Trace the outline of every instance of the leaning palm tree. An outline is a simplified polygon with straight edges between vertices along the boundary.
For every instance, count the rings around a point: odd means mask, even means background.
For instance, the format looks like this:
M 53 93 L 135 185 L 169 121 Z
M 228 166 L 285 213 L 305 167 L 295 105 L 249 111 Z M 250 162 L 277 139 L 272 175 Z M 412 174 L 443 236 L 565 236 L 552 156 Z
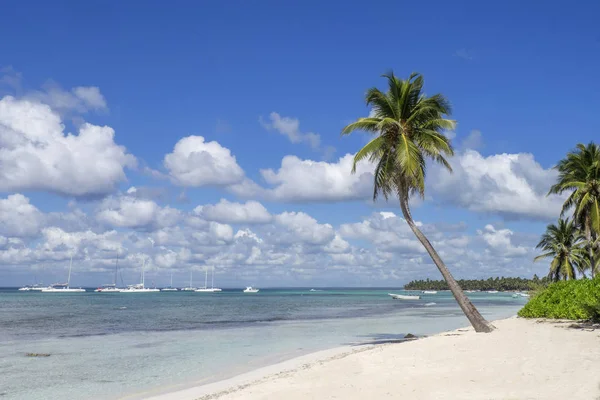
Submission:
M 559 219 L 558 225 L 552 224 L 548 225 L 546 230 L 536 248 L 543 250 L 544 253 L 536 257 L 533 261 L 538 261 L 552 256 L 548 277 L 553 281 L 576 279 L 576 269 L 584 276 L 588 261 L 584 246 L 584 239 L 579 230 L 575 221 L 567 219 Z
M 477 332 L 491 332 L 495 327 L 484 319 L 462 290 L 430 242 L 413 221 L 409 206 L 410 197 L 417 194 L 423 199 L 425 187 L 426 160 L 431 159 L 452 171 L 446 157 L 454 154 L 449 138 L 443 132 L 454 129 L 455 121 L 444 118 L 452 113 L 450 105 L 444 96 L 438 94 L 428 97 L 423 94 L 423 77 L 415 72 L 406 80 L 399 79 L 391 73 L 386 75 L 389 87 L 385 93 L 375 88 L 368 89 L 365 100 L 372 109 L 371 115 L 366 118 L 361 118 L 342 129 L 342 136 L 357 130 L 373 133 L 377 136 L 356 153 L 352 172 L 356 172 L 356 166 L 361 160 L 368 159 L 375 164 L 373 200 L 382 194 L 387 201 L 390 195 L 398 197 L 404 218 L 417 238 L 425 248 L 446 281 L 457 302 Z
M 561 160 L 555 168 L 559 171 L 558 182 L 550 188 L 549 194 L 560 194 L 566 192 L 571 192 L 569 196 L 563 205 L 561 216 L 573 209 L 575 219 L 586 235 L 589 262 L 592 267 L 591 271 L 592 279 L 594 276 L 596 264 L 596 253 L 594 243 L 600 235 L 600 147 L 592 142 L 587 145 L 578 144 L 576 150 L 568 153 L 565 159 Z

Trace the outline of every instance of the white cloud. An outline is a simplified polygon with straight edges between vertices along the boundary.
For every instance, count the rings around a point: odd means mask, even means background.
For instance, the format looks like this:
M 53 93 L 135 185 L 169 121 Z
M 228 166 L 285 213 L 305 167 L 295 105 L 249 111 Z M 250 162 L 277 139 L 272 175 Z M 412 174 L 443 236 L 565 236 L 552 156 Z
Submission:
M 321 142 L 320 135 L 310 132 L 304 133 L 300 131 L 299 120 L 291 117 L 283 117 L 275 112 L 271 112 L 269 115 L 270 122 L 265 122 L 262 117 L 258 119 L 262 126 L 269 130 L 274 130 L 287 137 L 291 143 L 308 143 L 314 150 L 319 149 Z
M 96 213 L 96 219 L 100 222 L 115 227 L 140 228 L 174 226 L 181 218 L 181 211 L 168 207 L 162 208 L 158 204 L 151 200 L 137 198 L 126 195 L 127 196 L 109 197 L 102 201 Z
M 218 204 L 212 205 L 198 206 L 194 211 L 203 218 L 210 221 L 233 224 L 258 224 L 271 222 L 272 218 L 271 215 L 262 204 L 256 201 L 248 201 L 244 203 L 231 202 L 225 199 L 221 199 Z
M 164 159 L 164 163 L 174 184 L 182 186 L 198 187 L 207 185 L 224 186 L 240 183 L 244 177 L 244 172 L 237 162 L 235 157 L 231 154 L 230 150 L 222 146 L 217 141 L 206 142 L 203 136 L 188 136 L 177 142 L 172 153 L 167 154 Z
M 505 257 L 512 257 L 525 255 L 529 252 L 525 247 L 512 245 L 511 239 L 513 232 L 508 229 L 495 229 L 493 225 L 489 224 L 484 227 L 483 231 L 478 229 L 477 234 L 481 236 L 489 246 L 490 250 L 496 253 L 498 253 Z
M 4 199 L 0 199 L 0 234 L 6 236 L 15 237 L 34 236 L 38 234 L 44 223 L 44 215 L 34 205 L 30 204 L 30 199 L 20 194 L 13 194 Z
M 25 98 L 31 100 L 49 105 L 52 109 L 62 114 L 71 112 L 84 113 L 91 111 L 98 111 L 107 110 L 107 103 L 99 88 L 94 86 L 86 87 L 81 86 L 76 87 L 69 91 L 64 90 L 57 85 L 52 83 L 46 84 L 43 91 L 34 91 L 26 94 Z
M 285 156 L 282 161 L 281 166 L 277 172 L 271 169 L 261 170 L 262 175 L 266 182 L 274 187 L 265 191 L 270 198 L 280 201 L 307 202 L 316 201 L 334 201 L 367 199 L 372 196 L 373 174 L 373 166 L 368 162 L 362 162 L 357 165 L 357 170 L 355 174 L 351 174 L 353 159 L 353 155 L 347 154 L 334 163 L 330 163 L 322 161 L 302 160 L 295 156 Z
M 114 191 L 117 184 L 127 179 L 123 169 L 136 167 L 136 158 L 127 152 L 125 148 L 114 143 L 114 130 L 107 126 L 98 126 L 87 123 L 82 124 L 77 135 L 66 134 L 60 117 L 47 105 L 26 100 L 20 100 L 10 96 L 0 99 L 0 162 L 3 166 L 0 170 L 0 190 L 9 191 L 40 190 L 76 196 L 102 195 Z
M 302 212 L 285 212 L 275 216 L 275 222 L 280 225 L 286 227 L 289 232 L 288 236 L 284 234 L 275 240 L 285 241 L 291 243 L 300 241 L 311 244 L 324 245 L 330 242 L 335 237 L 334 228 L 329 224 L 320 224 L 312 217 Z
M 473 150 L 467 150 L 451 159 L 453 174 L 439 167 L 433 167 L 428 180 L 428 184 L 436 201 L 453 204 L 474 211 L 498 214 L 509 218 L 554 219 L 560 212 L 564 200 L 558 196 L 545 196 L 558 174 L 552 169 L 545 169 L 536 162 L 533 155 L 528 153 L 510 154 L 499 154 L 486 157 Z

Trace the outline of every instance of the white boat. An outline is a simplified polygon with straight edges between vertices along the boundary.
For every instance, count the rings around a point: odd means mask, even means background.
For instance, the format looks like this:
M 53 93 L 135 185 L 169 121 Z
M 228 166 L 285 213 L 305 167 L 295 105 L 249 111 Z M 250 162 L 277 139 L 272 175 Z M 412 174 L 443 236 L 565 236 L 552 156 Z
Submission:
M 220 292 L 223 290 L 222 289 L 214 287 L 214 267 L 213 265 L 212 272 L 212 283 L 211 288 L 207 288 L 207 279 L 208 269 L 205 270 L 205 284 L 204 288 L 200 288 L 195 290 L 195 292 L 206 293 L 211 293 Z
M 146 288 L 145 285 L 145 273 L 144 269 L 145 265 L 145 259 L 143 260 L 141 276 L 142 282 L 138 284 L 132 285 L 128 285 L 126 289 L 123 289 L 119 291 L 122 293 L 144 293 L 157 292 L 161 291 L 157 288 Z
M 406 300 L 419 300 L 420 298 L 420 296 L 416 295 L 403 295 L 397 294 L 389 293 L 387 294 L 393 298 L 393 299 Z
M 118 253 L 117 255 L 115 267 L 115 272 L 114 281 L 112 284 L 108 284 L 102 285 L 96 289 L 95 288 L 94 292 L 105 293 L 118 293 L 122 291 L 123 289 L 117 287 L 118 265 Z
M 486 292 L 492 294 L 498 293 L 498 291 L 494 290 L 490 290 Z
M 173 287 L 173 275 L 171 272 L 171 277 L 170 286 L 165 288 L 161 289 L 161 291 L 171 292 L 175 292 L 179 290 L 178 289 Z
M 477 291 L 473 290 L 466 290 L 465 293 L 474 293 Z
M 195 291 L 198 289 L 194 287 L 193 288 L 192 279 L 193 275 L 193 271 L 191 269 L 190 271 L 190 283 L 189 287 L 182 288 L 181 290 L 184 291 Z
M 526 297 L 526 298 L 530 297 L 530 295 L 526 293 L 520 293 L 518 294 L 522 297 Z
M 63 284 L 54 284 L 48 287 L 41 290 L 42 293 L 69 293 L 82 292 L 86 292 L 86 290 L 82 288 L 70 288 L 70 279 L 72 267 L 72 255 L 71 255 L 69 267 L 69 270 L 67 283 Z
M 251 287 L 253 286 L 249 286 L 244 290 L 242 291 L 245 293 L 255 293 L 259 292 L 259 289 L 255 288 Z
M 122 291 L 122 289 L 121 288 L 117 288 L 115 284 L 105 284 L 107 285 L 103 285 L 94 290 L 94 292 L 109 293 L 117 293 Z
M 520 294 L 518 293 L 514 293 L 513 295 L 512 293 L 512 298 L 516 298 L 520 297 Z
M 27 285 L 18 289 L 18 291 L 41 291 L 46 288 L 47 288 L 47 286 L 43 286 L 39 284 L 36 284 L 32 285 Z
M 439 293 L 437 291 L 429 290 L 425 290 L 421 292 L 424 294 L 435 294 Z

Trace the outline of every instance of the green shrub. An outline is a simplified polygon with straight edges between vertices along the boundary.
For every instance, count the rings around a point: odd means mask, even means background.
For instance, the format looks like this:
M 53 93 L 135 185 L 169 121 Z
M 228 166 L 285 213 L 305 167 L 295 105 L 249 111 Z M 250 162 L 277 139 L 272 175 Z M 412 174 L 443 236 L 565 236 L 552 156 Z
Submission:
M 565 281 L 560 281 L 552 284 L 536 293 L 524 307 L 519 311 L 518 315 L 525 318 L 546 318 L 561 319 L 584 320 L 600 320 L 600 277 L 593 280 L 588 279 Z

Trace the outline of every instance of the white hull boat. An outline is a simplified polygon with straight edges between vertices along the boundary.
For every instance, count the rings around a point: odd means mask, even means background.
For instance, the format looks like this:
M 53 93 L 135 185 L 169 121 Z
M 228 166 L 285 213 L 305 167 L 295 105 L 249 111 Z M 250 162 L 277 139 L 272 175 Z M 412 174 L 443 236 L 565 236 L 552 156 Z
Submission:
M 115 286 L 109 285 L 111 286 L 108 285 L 104 286 L 103 286 L 94 290 L 94 292 L 103 293 L 118 293 L 122 291 L 124 289 L 113 287 Z
M 161 289 L 161 291 L 170 292 L 174 292 L 178 291 L 178 289 L 173 287 L 173 275 L 171 272 L 171 277 L 170 286 L 166 288 Z
M 389 293 L 387 294 L 393 298 L 393 299 L 404 300 L 419 300 L 420 298 L 420 296 L 416 295 L 403 295 L 397 294 Z
M 139 284 L 134 285 L 130 285 L 125 289 L 120 290 L 121 293 L 144 293 L 159 292 L 161 291 L 157 288 L 146 288 L 145 285 L 145 274 L 144 270 L 145 264 L 145 258 L 143 261 L 141 278 L 142 276 L 142 282 Z
M 212 287 L 210 288 L 207 287 L 207 278 L 208 270 L 205 270 L 205 284 L 204 288 L 200 288 L 195 290 L 195 292 L 204 293 L 213 293 L 220 292 L 223 290 L 222 289 L 214 287 L 214 266 L 212 269 Z
M 436 291 L 430 290 L 426 290 L 421 292 L 424 294 L 435 294 L 439 293 Z
M 59 287 L 50 287 L 42 290 L 41 291 L 41 292 L 46 293 L 73 293 L 86 292 L 86 290 L 82 288 Z
M 245 293 L 255 293 L 259 292 L 259 289 L 251 287 L 250 285 L 248 288 L 247 286 L 245 290 L 242 291 Z
M 495 290 L 489 290 L 491 291 L 487 291 L 487 293 L 494 294 L 499 292 Z
M 118 293 L 122 291 L 123 289 L 117 287 L 118 265 L 118 254 L 117 254 L 115 266 L 115 274 L 114 279 L 112 284 L 106 284 L 101 286 L 94 290 L 94 292 L 103 293 Z
M 73 293 L 86 292 L 86 290 L 82 288 L 70 288 L 70 279 L 72 267 L 72 255 L 70 259 L 68 278 L 67 283 L 63 284 L 55 284 L 41 290 L 42 293 Z

